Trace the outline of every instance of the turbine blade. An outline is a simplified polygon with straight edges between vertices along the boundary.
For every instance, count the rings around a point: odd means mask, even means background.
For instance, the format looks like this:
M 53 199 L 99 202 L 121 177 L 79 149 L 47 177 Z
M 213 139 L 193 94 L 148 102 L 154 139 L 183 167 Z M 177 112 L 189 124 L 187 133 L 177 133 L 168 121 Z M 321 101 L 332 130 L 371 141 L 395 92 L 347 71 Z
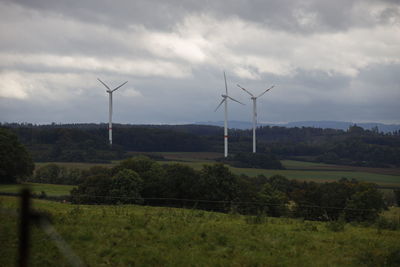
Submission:
M 222 105 L 225 100 L 226 102 L 226 98 L 223 98 L 219 105 L 217 107 L 214 112 L 216 112 L 221 105 Z
M 227 96 L 228 92 L 227 84 L 225 70 L 224 72 L 224 78 L 225 84 L 226 94 Z
M 253 97 L 254 97 L 254 95 L 244 88 L 242 87 L 238 84 L 237 85 L 237 86 L 246 92 Z
M 99 82 L 100 82 L 109 90 L 111 90 L 105 83 L 98 78 L 97 78 Z
M 119 86 L 112 90 L 113 93 L 115 91 L 127 83 L 129 81 L 127 81 L 125 82 Z
M 274 85 L 272 86 L 266 90 L 258 96 L 257 97 L 257 98 L 260 97 L 273 88 L 274 88 Z
M 228 98 L 234 101 L 243 105 L 245 105 L 245 104 L 237 100 L 236 100 L 233 98 L 229 96 L 227 96 Z

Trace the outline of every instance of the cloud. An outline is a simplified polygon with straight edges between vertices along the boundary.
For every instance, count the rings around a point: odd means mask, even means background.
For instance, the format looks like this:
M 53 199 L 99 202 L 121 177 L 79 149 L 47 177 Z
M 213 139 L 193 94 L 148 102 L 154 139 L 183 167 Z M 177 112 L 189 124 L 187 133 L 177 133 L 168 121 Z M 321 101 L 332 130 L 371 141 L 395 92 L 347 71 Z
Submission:
M 243 0 L 227 1 L 120 1 L 116 4 L 105 0 L 70 2 L 41 0 L 0 2 L 0 79 L 0 112 L 3 120 L 25 119 L 35 121 L 38 116 L 43 120 L 102 120 L 102 107 L 108 103 L 97 77 L 114 84 L 129 80 L 115 99 L 116 117 L 126 122 L 182 122 L 214 120 L 221 115 L 213 111 L 223 90 L 223 69 L 227 72 L 230 95 L 243 101 L 248 99 L 234 84 L 239 83 L 258 93 L 274 83 L 278 86 L 260 102 L 260 118 L 282 121 L 318 119 L 336 119 L 351 117 L 362 120 L 398 120 L 396 115 L 400 110 L 395 104 L 400 97 L 398 88 L 399 80 L 397 75 L 400 63 L 400 5 L 396 1 L 354 0 L 339 0 L 335 2 L 310 0 L 306 1 L 279 0 L 247 2 Z M 230 117 L 237 119 L 248 119 L 246 108 L 230 104 Z M 75 110 L 88 109 L 82 115 Z M 19 110 L 25 110 L 23 114 L 18 114 Z M 136 108 L 132 114 L 132 104 Z
M 122 91 L 121 94 L 122 96 L 130 98 L 133 97 L 137 97 L 142 96 L 141 92 L 136 90 L 132 88 L 129 88 L 125 90 L 120 90 Z

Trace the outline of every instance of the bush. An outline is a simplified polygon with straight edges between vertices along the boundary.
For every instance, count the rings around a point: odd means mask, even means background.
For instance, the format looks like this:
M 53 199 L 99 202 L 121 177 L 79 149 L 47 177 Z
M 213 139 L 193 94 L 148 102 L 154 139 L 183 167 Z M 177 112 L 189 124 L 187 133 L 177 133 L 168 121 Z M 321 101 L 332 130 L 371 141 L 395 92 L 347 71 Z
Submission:
M 143 181 L 143 185 L 142 196 L 146 198 L 163 197 L 164 189 L 164 184 L 165 170 L 155 161 L 147 157 L 143 156 L 136 157 L 130 158 L 121 162 L 111 170 L 111 174 L 117 174 L 120 170 L 127 169 L 134 171 L 140 176 Z
M 115 198 L 113 202 L 118 201 L 122 203 L 142 203 L 143 201 L 141 194 L 142 189 L 143 185 L 143 181 L 136 172 L 128 169 L 123 169 L 116 174 L 112 179 L 112 185 L 109 193 L 111 197 Z
M 383 198 L 382 193 L 372 184 L 364 183 L 360 183 L 356 188 L 356 192 L 352 195 L 345 208 L 345 214 L 346 220 L 351 221 L 368 221 L 372 222 L 376 220 L 380 212 L 386 208 Z
M 131 170 L 123 169 L 116 174 L 111 178 L 103 173 L 88 177 L 76 188 L 71 191 L 72 201 L 75 203 L 102 204 L 131 203 L 142 203 L 141 190 L 142 190 L 143 182 L 137 173 Z
M 40 167 L 35 171 L 35 175 L 27 180 L 33 182 L 39 183 L 60 184 L 76 185 L 80 183 L 82 172 L 80 169 L 74 168 L 69 168 L 63 167 L 53 163 L 49 163 L 51 164 L 46 164 Z
M 260 210 L 270 216 L 278 217 L 283 216 L 287 214 L 288 210 L 287 206 L 288 200 L 287 195 L 282 192 L 273 188 L 270 184 L 265 184 L 262 189 L 260 193 L 258 193 L 257 197 L 257 201 L 259 205 Z

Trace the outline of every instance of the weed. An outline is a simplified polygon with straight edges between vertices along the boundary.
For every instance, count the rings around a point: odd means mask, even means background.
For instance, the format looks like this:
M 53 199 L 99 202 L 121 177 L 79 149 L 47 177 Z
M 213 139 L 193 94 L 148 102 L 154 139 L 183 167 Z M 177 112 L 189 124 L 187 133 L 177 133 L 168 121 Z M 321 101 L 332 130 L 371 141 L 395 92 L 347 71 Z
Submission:
M 376 220 L 375 225 L 378 230 L 396 230 L 400 229 L 400 222 L 398 218 L 390 218 L 380 217 Z
M 263 224 L 268 222 L 268 220 L 267 216 L 263 213 L 260 213 L 255 216 L 245 216 L 245 222 L 248 224 Z
M 325 223 L 325 227 L 329 230 L 333 232 L 340 232 L 345 230 L 345 222 L 342 220 L 338 220 L 334 221 L 330 221 Z
M 317 226 L 314 224 L 310 222 L 305 222 L 303 225 L 302 230 L 306 231 L 310 231 L 317 232 L 318 230 Z
M 398 248 L 391 248 L 387 249 L 375 248 L 364 251 L 361 251 L 357 256 L 357 258 L 358 262 L 365 266 L 400 266 L 400 248 L 396 247 Z

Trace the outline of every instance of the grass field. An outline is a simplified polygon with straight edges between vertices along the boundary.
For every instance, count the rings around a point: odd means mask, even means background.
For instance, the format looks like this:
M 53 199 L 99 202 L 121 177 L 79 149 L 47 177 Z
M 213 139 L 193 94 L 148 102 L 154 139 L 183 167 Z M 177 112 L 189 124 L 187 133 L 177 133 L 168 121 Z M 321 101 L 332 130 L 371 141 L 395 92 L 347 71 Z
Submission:
M 360 181 L 373 182 L 383 186 L 393 186 L 400 187 L 400 176 L 389 175 L 373 173 L 357 171 L 326 170 L 299 170 L 295 169 L 279 170 L 257 169 L 253 168 L 238 168 L 229 166 L 232 172 L 239 175 L 244 174 L 253 177 L 259 175 L 264 175 L 268 177 L 278 174 L 282 175 L 290 179 L 295 179 L 305 181 L 325 182 L 332 181 L 336 181 L 344 177 L 350 179 L 354 178 Z M 159 162 L 165 164 L 180 163 L 191 167 L 197 170 L 200 170 L 204 164 L 210 164 L 210 162 L 193 161 L 189 162 L 172 161 Z
M 86 205 L 77 206 L 40 200 L 34 200 L 34 207 L 38 210 L 51 214 L 55 228 L 87 266 L 384 266 L 393 266 L 400 257 L 400 231 L 381 230 L 374 227 L 364 227 L 346 224 L 344 231 L 334 232 L 328 227 L 328 223 L 306 221 L 284 218 L 259 218 L 230 214 L 224 214 L 194 210 L 148 207 L 129 205 L 118 206 Z M 45 234 L 37 227 L 32 227 L 33 233 L 30 265 L 35 266 L 68 266 L 67 261 Z M 0 266 L 15 266 L 18 245 L 17 238 L 17 218 L 0 212 L 0 243 L 3 247 L 0 251 Z M 6 211 L 17 210 L 17 199 L 13 197 L 0 197 L 0 209 Z M 397 210 L 391 210 L 390 214 L 396 214 Z
M 46 193 L 47 196 L 60 196 L 69 195 L 71 190 L 75 187 L 74 186 L 68 185 L 58 185 L 50 184 L 30 183 L 27 183 L 23 184 L 0 184 L 0 192 L 11 193 L 19 193 L 22 188 L 26 188 L 27 187 L 31 189 L 32 193 L 39 194 L 41 194 L 42 191 Z
M 228 167 L 237 175 L 244 174 L 251 176 L 264 175 L 268 177 L 277 174 L 282 175 L 290 179 L 295 179 L 299 180 L 321 182 L 336 181 L 344 177 L 351 179 L 356 179 L 360 181 L 373 182 L 382 186 L 393 187 L 400 187 L 400 168 L 374 168 L 360 167 L 337 165 L 309 162 L 289 160 L 281 160 L 286 170 L 274 170 L 247 168 L 242 168 Z M 159 161 L 160 164 L 164 164 L 181 163 L 192 167 L 197 170 L 200 170 L 204 164 L 212 164 L 216 159 L 221 157 L 223 154 L 208 152 L 157 152 L 147 154 L 157 154 L 164 157 L 167 161 Z M 115 161 L 110 164 L 78 163 L 65 163 L 67 162 L 56 163 L 62 166 L 79 168 L 83 169 L 87 169 L 93 166 L 113 166 L 118 163 Z M 147 153 L 130 152 L 131 156 Z M 36 168 L 41 166 L 47 163 L 36 163 Z
M 58 165 L 65 167 L 71 168 L 88 169 L 94 166 L 104 166 L 109 167 L 113 166 L 117 164 L 117 160 L 116 162 L 108 163 L 93 163 L 75 162 L 36 162 L 35 164 L 35 168 L 38 168 L 44 165 L 51 163 L 55 163 Z

